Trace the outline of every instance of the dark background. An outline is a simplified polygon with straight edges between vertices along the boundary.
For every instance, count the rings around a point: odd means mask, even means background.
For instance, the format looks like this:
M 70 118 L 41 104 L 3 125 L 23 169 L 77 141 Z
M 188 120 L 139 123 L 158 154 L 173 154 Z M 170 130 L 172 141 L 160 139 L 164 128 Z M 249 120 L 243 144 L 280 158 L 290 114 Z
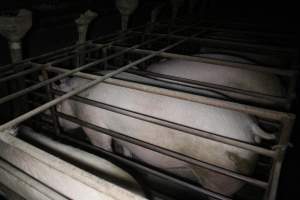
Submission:
M 98 13 L 98 17 L 94 20 L 90 26 L 88 34 L 88 40 L 114 31 L 120 29 L 120 16 L 114 5 L 114 0 L 8 0 L 10 1 L 0 0 L 0 13 L 7 11 L 13 11 L 22 8 L 27 8 L 33 12 L 33 25 L 31 29 L 23 39 L 23 54 L 24 58 L 35 56 L 72 44 L 77 41 L 77 29 L 74 21 L 82 13 L 86 10 L 90 9 Z M 202 11 L 194 14 L 193 19 L 202 18 L 210 18 L 226 20 L 245 21 L 260 25 L 274 32 L 286 32 L 298 34 L 299 20 L 299 8 L 296 2 L 286 1 L 257 1 L 253 0 L 233 1 L 232 0 L 224 1 L 210 0 L 205 9 L 195 8 Z M 278 196 L 278 199 L 297 199 L 298 191 L 298 170 L 299 166 L 298 162 L 299 141 L 299 137 L 297 133 L 299 129 L 299 120 L 297 119 L 292 137 L 293 148 L 289 148 L 282 172 Z M 151 10 L 162 0 L 140 0 L 140 5 L 133 15 L 129 26 L 134 26 L 148 22 Z M 0 35 L 0 66 L 10 62 L 7 41 Z M 298 102 L 293 111 L 299 115 L 299 104 Z M 298 39 L 292 46 L 299 46 Z M 184 10 L 181 10 L 181 15 L 184 15 Z M 199 0 L 199 7 L 202 0 Z

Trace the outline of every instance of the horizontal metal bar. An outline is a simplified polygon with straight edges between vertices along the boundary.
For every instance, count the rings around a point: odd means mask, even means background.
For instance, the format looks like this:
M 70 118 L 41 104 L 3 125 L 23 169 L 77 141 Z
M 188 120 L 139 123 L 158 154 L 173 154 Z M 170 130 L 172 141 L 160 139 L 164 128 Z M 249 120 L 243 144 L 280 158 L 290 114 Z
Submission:
M 67 56 L 57 59 L 54 60 L 49 62 L 48 60 L 47 63 L 51 64 L 49 65 L 54 65 L 58 63 L 62 62 L 66 60 L 71 59 L 75 57 L 80 56 L 80 55 L 88 53 L 99 50 L 100 49 L 102 48 L 100 47 L 93 47 L 90 49 L 85 49 L 84 51 L 82 47 L 82 49 L 78 49 L 78 52 L 75 52 L 71 55 Z
M 65 197 L 57 192 L 46 186 L 42 183 L 18 169 L 13 166 L 1 158 L 0 159 L 0 182 L 8 187 L 19 195 L 23 197 L 25 199 L 38 200 L 42 199 L 47 200 L 45 199 L 52 200 L 54 199 L 59 200 L 67 200 L 69 199 Z
M 55 190 L 69 199 L 83 200 L 88 199 L 105 199 L 130 200 L 134 199 L 139 200 L 145 200 L 145 198 L 120 187 L 100 177 L 95 176 L 44 151 L 34 146 L 29 144 L 5 131 L 6 132 L 0 132 L 0 156 L 5 160 L 24 172 L 53 190 Z
M 261 72 L 274 74 L 284 76 L 294 76 L 295 74 L 299 74 L 299 71 L 293 70 L 288 70 L 290 69 L 285 70 L 268 67 L 263 66 L 254 64 L 238 63 L 222 60 L 203 57 L 201 55 L 197 56 L 192 56 L 179 54 L 164 52 L 160 54 L 160 56 L 166 58 L 181 59 L 200 62 L 225 66 L 238 68 Z M 141 49 L 130 50 L 132 52 L 144 54 L 149 54 L 154 52 L 153 50 Z M 121 50 L 128 47 L 123 47 L 114 45 L 111 47 Z
M 204 42 L 214 44 L 221 44 L 227 47 L 238 47 L 239 49 L 242 48 L 247 48 L 247 50 L 251 49 L 251 52 L 256 52 L 264 53 L 268 52 L 274 54 L 292 54 L 296 55 L 297 53 L 298 52 L 294 49 L 287 49 L 283 50 L 282 48 L 276 48 L 276 46 L 271 46 L 267 47 L 263 45 L 253 44 L 248 43 L 244 43 L 229 41 L 225 41 L 213 39 L 201 38 L 192 38 L 189 40 L 202 43 Z M 169 38 L 182 39 L 186 38 L 186 36 L 182 36 L 173 34 L 150 33 L 146 33 L 151 36 L 166 36 L 166 34 Z M 133 32 L 136 33 L 145 34 L 145 33 L 136 31 Z
M 57 76 L 50 79 L 44 81 L 40 83 L 29 87 L 15 93 L 9 95 L 0 99 L 0 104 L 2 104 L 11 100 L 18 97 L 28 93 L 31 91 L 38 89 L 51 83 L 66 77 L 73 74 L 74 73 L 81 71 L 110 59 L 123 54 L 124 53 L 128 51 L 129 50 L 125 50 L 120 52 L 119 52 L 106 57 L 95 61 L 91 63 L 89 63 L 78 68 L 76 68 L 64 74 L 61 74 Z M 128 49 L 133 49 L 142 45 L 155 41 L 158 38 L 154 38 L 156 39 L 149 40 L 141 44 L 133 46 L 134 47 L 132 47 Z M 42 64 L 32 63 L 33 66 L 39 66 Z M 49 65 L 45 63 L 46 67 L 49 67 Z
M 46 65 L 41 65 L 39 66 L 35 66 L 32 68 L 27 69 L 23 71 L 19 72 L 15 74 L 13 74 L 4 78 L 2 78 L 0 79 L 0 83 L 8 81 L 14 79 L 21 77 L 19 76 L 24 76 L 28 74 L 30 74 L 39 70 L 43 69 L 45 66 Z
M 63 140 L 61 141 L 67 141 L 80 146 L 84 148 L 86 148 L 90 150 L 99 152 L 100 153 L 110 157 L 118 161 L 136 169 L 138 169 L 153 175 L 164 179 L 169 180 L 169 181 L 198 192 L 220 200 L 232 200 L 228 197 L 226 197 L 220 194 L 218 194 L 195 185 L 191 184 L 174 177 L 158 171 L 146 166 L 133 161 L 129 159 L 107 151 L 99 147 L 88 144 L 81 141 L 79 141 L 71 137 L 64 135 L 66 134 L 60 134 L 62 135 L 57 136 Z
M 107 83 L 117 85 L 122 87 L 126 87 L 147 92 L 153 93 L 161 95 L 168 96 L 181 99 L 190 101 L 204 104 L 222 108 L 242 112 L 247 114 L 256 116 L 264 119 L 277 121 L 281 121 L 282 118 L 287 117 L 294 117 L 294 115 L 290 113 L 276 111 L 257 107 L 236 103 L 217 99 L 196 95 L 175 91 L 170 90 L 147 85 L 141 84 L 125 81 L 114 79 L 108 79 L 104 82 Z M 80 72 L 72 75 L 77 76 L 83 78 L 94 80 L 98 78 L 99 76 L 89 74 Z M 50 67 L 46 69 L 51 72 L 60 73 L 64 73 L 70 71 L 70 70 L 54 67 Z
M 107 110 L 120 114 L 127 116 L 144 121 L 169 128 L 183 132 L 187 134 L 193 135 L 198 137 L 202 137 L 207 139 L 219 142 L 237 147 L 255 152 L 265 156 L 274 157 L 276 153 L 272 150 L 270 150 L 260 147 L 242 142 L 229 138 L 220 136 L 213 133 L 208 132 L 193 128 L 180 124 L 161 119 L 153 117 L 143 114 L 131 111 L 114 106 L 92 100 L 78 96 L 74 96 L 69 99 L 75 100 L 82 103 L 90 105 Z M 62 95 L 66 93 L 61 91 L 56 90 L 52 90 L 53 93 L 57 95 Z
M 16 63 L 5 65 L 1 67 L 0 66 L 0 71 L 7 70 L 16 66 L 21 66 L 28 63 L 30 61 L 34 62 L 34 60 L 38 59 L 42 59 L 42 58 L 67 51 L 71 49 L 79 47 L 83 47 L 87 45 L 91 44 L 92 40 L 89 40 L 84 43 L 79 43 L 69 46 L 53 51 L 40 55 L 34 57 L 28 58 Z M 98 40 L 113 36 L 119 36 L 123 34 L 130 34 L 130 30 L 126 31 L 128 32 L 123 32 L 123 33 L 119 31 L 106 35 L 95 38 L 94 40 Z M 135 30 L 135 28 L 131 29 L 134 30 Z
M 248 36 L 261 37 L 266 37 L 270 38 L 270 37 L 276 40 L 281 40 L 296 39 L 296 36 L 291 34 L 276 33 L 270 32 L 269 33 L 260 31 L 246 30 L 238 30 L 233 28 L 217 27 L 208 27 L 204 25 L 196 27 L 193 27 L 193 29 L 200 30 L 204 28 L 209 30 L 210 31 L 216 31 L 235 34 L 240 34 L 243 36 L 247 35 Z M 158 23 L 154 24 L 157 26 L 161 25 L 166 26 L 166 24 L 163 24 Z M 172 25 L 176 27 L 181 27 L 181 25 Z M 222 24 L 219 25 L 222 26 Z M 216 23 L 215 21 L 214 23 Z
M 4 70 L 8 70 L 14 67 L 23 66 L 25 65 L 23 64 L 29 64 L 29 62 L 35 60 L 35 59 L 39 59 L 43 58 L 47 56 L 51 56 L 51 55 L 63 52 L 73 48 L 75 48 L 79 46 L 84 46 L 88 44 L 89 43 L 84 43 L 80 44 L 77 44 L 63 48 L 50 52 L 34 57 L 28 58 L 16 63 L 6 65 L 1 67 L 1 71 Z
M 147 76 L 147 75 L 151 76 L 170 80 L 175 81 L 177 81 L 194 85 L 207 87 L 218 90 L 223 91 L 225 91 L 233 93 L 237 93 L 241 94 L 258 98 L 264 98 L 275 102 L 286 103 L 286 99 L 281 97 L 265 94 L 253 91 L 245 90 L 240 89 L 221 85 L 205 82 L 187 79 L 185 78 L 177 77 L 170 75 L 163 74 L 147 71 L 130 70 L 129 72 L 131 72 L 135 74 Z
M 262 181 L 236 173 L 232 171 L 210 164 L 204 162 L 188 156 L 168 149 L 134 138 L 115 131 L 103 128 L 87 122 L 63 113 L 57 112 L 57 116 L 72 122 L 99 132 L 110 136 L 119 139 L 145 148 L 168 156 L 188 163 L 194 165 L 205 168 L 224 175 L 240 180 L 259 187 L 265 189 L 268 187 L 268 183 L 263 181 Z
M 220 27 L 215 28 L 218 29 L 222 29 L 225 31 L 238 31 L 244 33 L 255 33 L 262 34 L 265 36 L 270 37 L 292 37 L 296 38 L 296 36 L 295 34 L 287 33 L 282 33 L 266 32 L 262 30 L 258 30 L 254 31 L 252 30 L 258 27 L 257 24 L 251 24 L 243 22 L 233 22 L 232 20 L 228 21 L 220 20 L 209 19 L 211 20 L 205 19 L 204 20 L 200 20 L 204 23 L 211 23 L 215 24 L 216 23 L 220 24 Z M 230 26 L 235 26 L 233 25 L 237 25 L 237 28 L 241 28 L 246 25 L 247 26 L 251 25 L 251 28 L 246 30 L 235 29 L 235 27 L 227 27 Z M 266 26 L 264 23 L 263 27 L 265 28 Z M 221 27 L 223 28 L 220 28 Z
M 45 104 L 18 117 L 0 126 L 0 131 L 10 128 L 26 120 L 35 115 L 40 113 L 61 102 L 94 86 L 105 80 L 130 68 L 136 65 L 154 57 L 158 55 L 162 52 L 166 51 L 186 41 L 188 39 L 183 39 L 164 48 L 158 51 L 153 54 L 146 56 L 129 64 L 122 67 L 102 77 L 101 77 L 73 90 L 66 94 Z M 100 63 L 110 58 L 110 56 L 106 57 L 106 58 L 87 64 L 75 69 L 68 72 L 64 73 L 33 86 L 12 94 L 0 99 L 0 104 L 12 99 L 17 98 L 18 94 L 20 96 L 40 87 L 44 86 L 50 83 L 85 69 L 92 66 Z M 141 47 L 140 46 L 151 42 L 158 39 L 157 38 L 149 40 L 141 44 L 136 45 L 131 48 Z M 200 34 L 198 33 L 190 37 L 194 37 Z M 128 50 L 124 50 L 125 53 Z
M 40 83 L 24 89 L 15 93 L 9 95 L 0 99 L 0 104 L 2 104 L 11 100 L 18 97 L 28 93 L 32 91 L 47 85 L 51 83 L 66 77 L 73 74 L 74 73 L 84 70 L 108 60 L 121 55 L 124 53 L 128 52 L 130 50 L 135 49 L 160 39 L 162 38 L 158 37 L 146 41 L 128 48 L 128 49 L 123 50 L 114 54 L 110 55 L 106 57 L 95 61 L 91 63 L 89 63 L 65 73 L 44 81 Z M 186 41 L 186 39 L 183 39 L 158 52 L 153 53 L 152 55 L 154 55 L 153 57 L 160 54 L 160 53 L 169 49 Z M 36 65 L 40 65 L 41 64 L 35 63 L 30 63 L 34 66 Z M 146 55 L 146 60 L 152 58 L 151 55 L 148 59 Z M 201 33 L 198 33 L 194 35 L 198 35 Z M 45 64 L 48 66 L 49 68 L 49 64 Z M 141 59 L 143 63 L 144 60 Z M 175 32 L 179 30 L 174 31 Z M 183 30 L 185 29 L 180 29 Z
M 98 45 L 98 46 L 93 43 L 91 44 L 93 45 L 97 46 L 96 47 L 92 49 L 86 50 L 82 50 L 74 55 L 67 56 L 53 61 L 48 64 L 54 65 L 60 63 L 69 59 L 71 59 L 79 55 L 80 55 L 93 51 L 98 50 L 102 48 L 107 47 L 119 41 L 121 41 L 125 39 L 125 38 L 129 39 L 128 38 L 134 37 L 130 35 L 129 36 L 124 38 L 124 36 L 120 38 L 107 43 L 100 45 L 102 46 Z

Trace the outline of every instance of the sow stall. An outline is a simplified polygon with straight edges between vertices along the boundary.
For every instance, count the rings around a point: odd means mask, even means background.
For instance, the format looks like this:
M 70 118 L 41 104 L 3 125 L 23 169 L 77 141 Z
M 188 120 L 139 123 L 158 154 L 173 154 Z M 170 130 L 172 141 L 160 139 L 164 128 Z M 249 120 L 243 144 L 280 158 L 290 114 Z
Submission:
M 0 127 L 1 135 L 1 177 L 19 178 L 25 184 L 16 186 L 12 183 L 5 187 L 11 187 L 26 199 L 28 193 L 18 188 L 28 187 L 32 192 L 30 198 L 49 199 L 95 199 L 99 198 L 110 199 L 143 199 L 143 197 L 127 190 L 70 164 L 37 148 L 44 145 L 34 142 L 35 138 L 27 139 L 20 134 L 15 137 L 15 128 L 21 124 L 29 126 L 39 132 L 48 134 L 60 142 L 85 150 L 93 154 L 102 156 L 143 176 L 150 175 L 149 180 L 143 180 L 146 196 L 164 199 L 176 199 L 176 192 L 162 187 L 161 192 L 150 179 L 160 179 L 192 193 L 196 198 L 231 199 L 231 198 L 206 189 L 196 184 L 153 167 L 104 150 L 91 144 L 80 134 L 71 135 L 61 130 L 58 118 L 62 118 L 107 135 L 215 172 L 245 182 L 248 189 L 235 195 L 232 199 L 251 199 L 249 192 L 256 195 L 253 199 L 275 199 L 283 160 L 293 126 L 295 116 L 291 111 L 295 97 L 297 51 L 289 45 L 290 36 L 275 35 L 261 31 L 251 32 L 246 28 L 241 30 L 237 29 L 231 24 L 209 21 L 201 21 L 200 23 L 189 25 L 176 25 L 163 22 L 150 24 L 120 32 L 68 47 L 1 68 L 1 83 L 15 84 L 10 93 L 0 99 L 0 103 L 14 108 L 14 115 Z M 77 95 L 102 82 L 141 91 L 236 111 L 253 116 L 265 130 L 276 133 L 276 141 L 266 141 L 259 145 L 250 144 L 193 128 L 140 113 L 134 112 L 100 102 L 90 100 Z M 133 118 L 193 135 L 254 152 L 260 155 L 256 171 L 251 177 L 222 168 L 147 142 L 84 121 L 57 111 L 55 106 L 68 99 L 73 100 Z M 148 72 L 147 66 L 163 59 L 181 59 L 240 68 L 274 74 L 280 78 L 284 87 L 284 96 L 274 96 L 208 83 Z M 51 88 L 54 83 L 68 76 L 85 78 L 91 81 L 67 93 Z M 137 75 L 166 81 L 166 86 L 162 87 L 152 84 L 119 78 L 117 75 L 124 71 Z M 260 64 L 235 62 L 207 57 L 205 53 L 216 52 L 237 55 Z M 183 82 L 185 88 L 191 87 L 222 94 L 220 98 L 191 93 L 187 90 L 179 90 L 173 82 Z M 26 166 L 26 162 L 41 169 L 37 171 Z M 99 72 L 103 70 L 113 70 L 104 75 Z M 50 110 L 51 115 L 45 115 L 45 110 Z M 51 171 L 54 176 L 45 176 Z M 275 57 L 279 62 L 274 62 Z

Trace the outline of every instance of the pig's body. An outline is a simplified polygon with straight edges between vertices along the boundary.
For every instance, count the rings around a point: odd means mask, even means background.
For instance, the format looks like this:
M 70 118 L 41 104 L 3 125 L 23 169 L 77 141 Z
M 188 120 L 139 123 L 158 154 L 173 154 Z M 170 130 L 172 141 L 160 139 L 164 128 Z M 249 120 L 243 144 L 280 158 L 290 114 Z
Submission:
M 216 134 L 250 143 L 254 143 L 255 136 L 260 135 L 269 139 L 273 138 L 262 131 L 250 116 L 237 112 L 188 101 L 113 85 L 102 83 L 79 95 L 86 98 L 155 117 Z M 62 112 L 73 115 L 83 120 L 96 125 L 119 132 L 124 134 L 197 159 L 215 165 L 244 174 L 250 174 L 255 166 L 257 155 L 252 152 L 191 135 L 115 113 L 69 100 L 63 103 L 61 108 Z M 219 84 L 270 94 L 280 94 L 280 86 L 277 78 L 230 67 L 231 72 L 227 72 L 225 67 L 179 60 L 170 60 L 151 66 L 147 69 L 150 71 Z M 131 144 L 121 141 L 116 141 L 128 150 L 138 159 L 154 166 L 168 170 L 174 173 L 189 177 L 194 176 L 204 187 L 226 195 L 230 195 L 238 190 L 243 185 L 240 181 L 197 167 Z M 84 129 L 93 144 L 111 151 L 112 138 L 89 129 Z M 66 91 L 84 84 L 88 81 L 77 77 L 67 81 L 61 89 Z M 66 128 L 72 128 L 71 124 L 61 119 L 61 125 Z

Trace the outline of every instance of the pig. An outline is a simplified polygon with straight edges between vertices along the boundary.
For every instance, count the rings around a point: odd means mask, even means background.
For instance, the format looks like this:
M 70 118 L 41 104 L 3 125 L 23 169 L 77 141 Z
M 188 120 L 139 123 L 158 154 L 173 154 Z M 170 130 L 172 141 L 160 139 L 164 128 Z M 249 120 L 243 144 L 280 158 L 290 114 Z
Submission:
M 263 139 L 274 140 L 275 136 L 266 132 L 260 128 L 252 116 L 239 112 L 175 98 L 104 83 L 102 83 L 80 94 L 80 96 L 86 98 L 169 121 L 229 138 L 254 144 Z M 138 139 L 220 167 L 246 175 L 252 174 L 259 156 L 253 152 L 192 135 L 182 132 L 105 110 L 71 100 L 66 100 L 56 107 L 59 111 L 104 128 L 112 130 L 129 136 Z M 172 59 L 159 62 L 148 67 L 149 71 L 217 84 L 273 95 L 281 95 L 281 90 L 279 78 L 270 75 L 243 69 L 233 68 L 184 60 Z M 175 174 L 197 181 L 205 188 L 230 197 L 243 186 L 242 182 L 227 176 L 171 158 L 153 151 L 108 136 L 87 128 L 83 128 L 93 144 L 109 151 L 113 151 L 112 144 L 113 139 L 124 148 L 124 155 L 138 160 Z M 80 78 L 69 78 L 56 88 L 62 91 L 67 92 L 90 81 Z M 59 119 L 61 125 L 66 131 L 80 126 L 65 120 Z

